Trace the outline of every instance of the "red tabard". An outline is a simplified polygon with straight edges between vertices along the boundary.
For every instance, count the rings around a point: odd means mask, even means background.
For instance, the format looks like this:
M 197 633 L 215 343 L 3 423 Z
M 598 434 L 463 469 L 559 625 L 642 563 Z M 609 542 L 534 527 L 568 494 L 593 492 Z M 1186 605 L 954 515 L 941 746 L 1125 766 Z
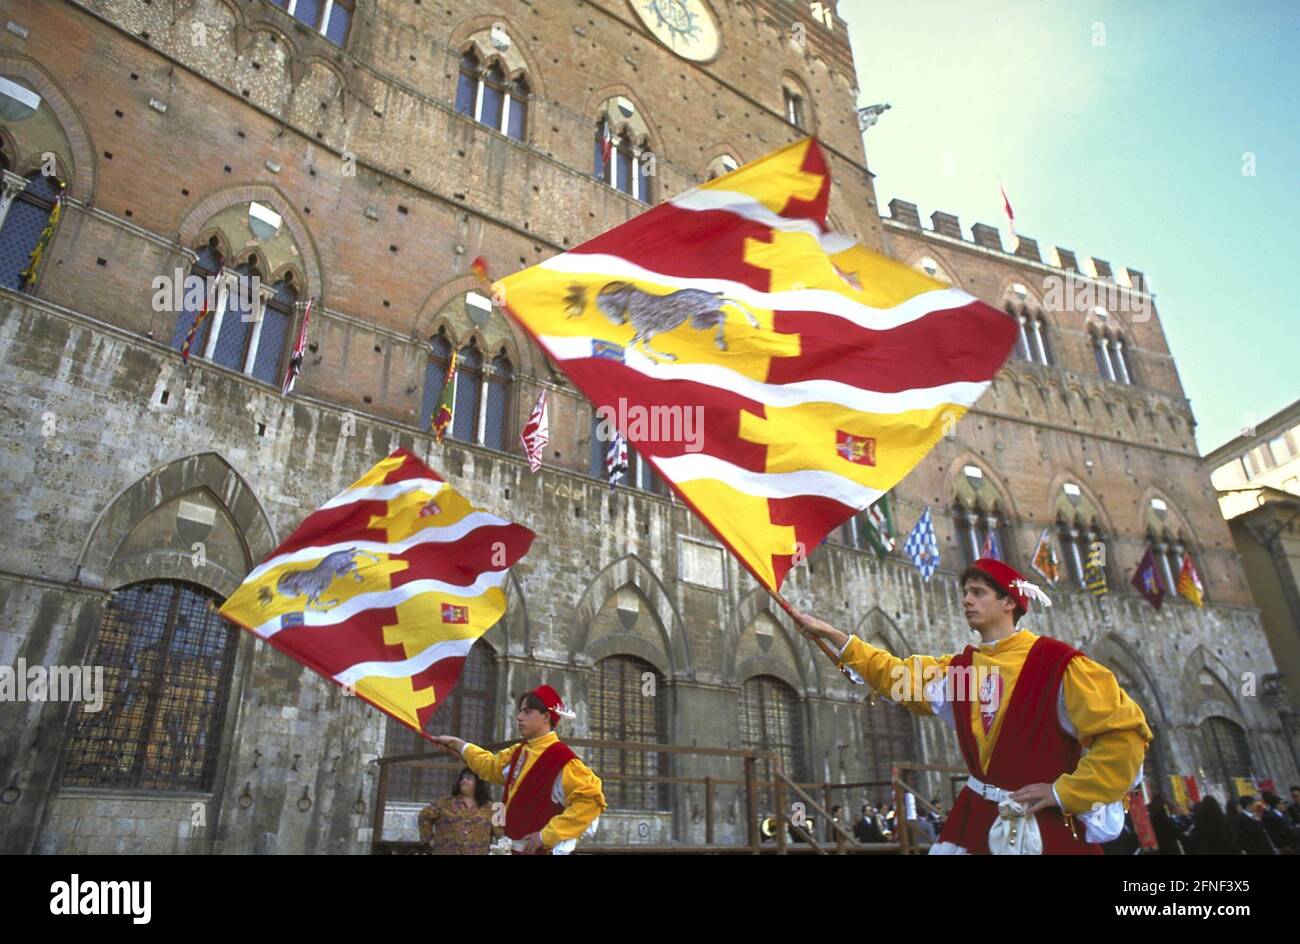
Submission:
M 1080 743 L 1061 728 L 1057 708 L 1060 688 L 1067 665 L 1079 652 L 1061 641 L 1042 636 L 1035 641 L 1016 680 L 1009 703 L 1001 708 L 1006 712 L 987 771 L 981 767 L 979 751 L 971 723 L 971 685 L 956 685 L 953 709 L 958 743 L 971 774 L 984 783 L 1011 791 L 1033 783 L 1052 783 L 1061 775 L 1074 771 L 1081 755 Z M 988 833 L 998 815 L 997 804 L 963 787 L 938 840 L 962 846 L 971 854 L 989 854 Z M 1077 838 L 1072 834 L 1059 808 L 1035 813 L 1042 839 L 1044 854 L 1101 854 L 1101 846 L 1083 841 L 1084 825 L 1076 823 Z M 949 664 L 969 673 L 974 649 L 969 646 Z
M 545 750 L 520 781 L 514 784 L 516 765 L 523 750 L 522 744 L 514 750 L 509 766 L 510 774 L 506 780 L 503 795 L 506 805 L 505 835 L 514 840 L 522 840 L 531 833 L 540 831 L 553 817 L 563 811 L 563 807 L 552 800 L 551 793 L 554 781 L 568 761 L 577 757 L 569 747 L 557 741 Z M 511 793 L 512 782 L 515 788 Z

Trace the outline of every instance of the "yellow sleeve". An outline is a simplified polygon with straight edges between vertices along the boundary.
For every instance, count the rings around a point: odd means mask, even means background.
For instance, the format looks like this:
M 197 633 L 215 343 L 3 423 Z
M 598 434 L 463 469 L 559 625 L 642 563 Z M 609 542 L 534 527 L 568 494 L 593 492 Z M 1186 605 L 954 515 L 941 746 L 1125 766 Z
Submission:
M 514 745 L 495 755 L 475 745 L 467 743 L 461 754 L 466 764 L 477 776 L 486 782 L 498 785 L 504 784 L 504 772 L 515 749 Z
M 1077 656 L 1068 664 L 1063 681 L 1066 712 L 1086 752 L 1074 772 L 1060 776 L 1053 785 L 1063 810 L 1069 813 L 1087 812 L 1096 805 L 1120 801 L 1128 791 L 1142 766 L 1147 745 L 1153 736 L 1142 711 L 1122 689 L 1111 671 L 1084 656 Z
M 579 838 L 590 824 L 602 813 L 606 806 L 601 780 L 581 760 L 574 758 L 567 763 L 562 771 L 562 788 L 565 798 L 563 811 L 552 818 L 540 832 L 541 841 L 548 848 L 552 848 L 560 841 Z
M 839 665 L 846 665 L 858 672 L 875 691 L 903 705 L 918 715 L 931 715 L 934 709 L 924 700 L 924 685 L 937 679 L 942 679 L 952 656 L 946 655 L 939 657 L 916 655 L 903 659 L 894 656 L 885 650 L 872 646 L 855 636 L 851 636 L 840 656 Z

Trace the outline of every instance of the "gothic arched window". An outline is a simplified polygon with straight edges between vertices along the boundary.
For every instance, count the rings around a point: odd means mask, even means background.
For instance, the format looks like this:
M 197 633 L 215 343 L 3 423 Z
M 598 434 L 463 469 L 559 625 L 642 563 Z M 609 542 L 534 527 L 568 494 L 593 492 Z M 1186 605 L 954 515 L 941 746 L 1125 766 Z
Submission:
M 232 683 L 238 632 L 215 612 L 221 601 L 203 587 L 176 581 L 154 581 L 133 585 L 115 592 L 108 602 L 88 665 L 103 666 L 103 705 L 96 713 L 77 708 L 66 744 L 62 785 L 164 791 L 211 791 L 214 782 L 220 737 Z
M 11 199 L 7 206 L 0 229 L 0 286 L 16 290 L 25 289 L 23 274 L 32 262 L 33 255 L 49 222 L 56 200 L 64 188 L 63 182 L 56 177 L 34 173 L 28 176 L 25 188 Z
M 598 661 L 589 703 L 591 707 L 590 738 L 599 740 L 652 743 L 668 743 L 665 693 L 662 689 L 663 678 L 649 662 L 631 656 L 616 655 Z M 653 811 L 670 808 L 665 784 L 648 782 L 643 778 L 667 776 L 667 755 L 605 749 L 592 751 L 591 766 L 604 778 L 606 774 L 618 774 L 620 779 L 604 779 L 605 794 L 611 808 Z M 646 685 L 653 685 L 651 695 L 646 694 Z
M 770 676 L 756 676 L 743 683 L 740 702 L 740 734 L 742 748 L 775 752 L 779 757 L 786 776 L 797 782 L 803 782 L 806 774 L 804 759 L 804 732 L 802 706 L 795 690 L 778 678 Z M 773 799 L 768 789 L 761 790 L 763 809 L 759 813 L 770 813 Z M 760 765 L 759 775 L 766 783 L 771 781 L 772 773 L 767 762 Z

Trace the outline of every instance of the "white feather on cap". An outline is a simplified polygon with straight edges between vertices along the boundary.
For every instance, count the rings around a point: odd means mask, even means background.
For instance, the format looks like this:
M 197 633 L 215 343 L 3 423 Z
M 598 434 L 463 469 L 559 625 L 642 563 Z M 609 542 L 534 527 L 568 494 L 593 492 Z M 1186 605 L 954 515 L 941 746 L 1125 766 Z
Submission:
M 1013 586 L 1025 596 L 1039 603 L 1045 607 L 1050 607 L 1052 604 L 1051 600 L 1042 589 L 1028 580 L 1020 579 L 1013 581 Z

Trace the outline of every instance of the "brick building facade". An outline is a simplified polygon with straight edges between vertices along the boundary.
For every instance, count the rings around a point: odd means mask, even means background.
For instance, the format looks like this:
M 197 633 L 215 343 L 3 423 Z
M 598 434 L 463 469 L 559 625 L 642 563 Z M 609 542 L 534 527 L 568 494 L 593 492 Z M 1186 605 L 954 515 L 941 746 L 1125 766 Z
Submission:
M 1057 533 L 1068 575 L 1034 628 L 1081 646 L 1116 670 L 1157 731 L 1148 773 L 1296 778 L 1279 726 L 1242 678 L 1276 672 L 1233 545 L 1193 446 L 1192 416 L 1141 274 L 1125 271 L 1118 306 L 1137 300 L 1150 318 L 1054 304 L 1050 285 L 1081 268 L 1069 252 L 1043 263 L 1031 239 L 1006 252 L 993 231 L 937 212 L 926 229 L 909 203 L 879 214 L 855 112 L 856 78 L 844 23 L 825 4 L 764 0 L 659 5 L 648 0 L 504 0 L 499 4 L 429 0 L 10 0 L 0 38 L 0 75 L 41 96 L 39 108 L 0 127 L 7 216 L 0 237 L 0 375 L 10 432 L 3 443 L 0 665 L 105 665 L 107 694 L 103 716 L 37 699 L 0 703 L 0 850 L 353 853 L 367 848 L 378 757 L 412 743 L 374 711 L 216 619 L 209 610 L 313 508 L 399 444 L 425 457 L 476 503 L 511 514 L 539 537 L 509 583 L 510 612 L 477 647 L 447 720 L 477 738 L 507 737 L 510 699 L 544 679 L 577 707 L 576 733 L 683 744 L 772 747 L 805 780 L 885 780 L 894 760 L 956 761 L 949 733 L 850 688 L 690 513 L 644 471 L 614 493 L 594 474 L 591 407 L 499 311 L 474 306 L 468 261 L 482 254 L 499 274 L 558 253 L 723 170 L 811 132 L 824 142 L 835 184 L 829 213 L 835 227 L 1026 319 L 1022 344 L 985 397 L 893 495 L 900 530 L 933 508 L 945 563 L 928 586 L 901 556 L 878 561 L 847 527 L 786 582 L 791 600 L 898 653 L 955 651 L 969 642 L 954 581 L 967 547 L 995 528 L 1009 560 L 1023 568 L 1042 528 Z M 265 285 L 263 320 L 246 321 L 229 297 L 199 337 L 188 369 L 176 354 L 196 309 L 155 304 L 155 280 L 219 265 Z M 604 841 L 699 841 L 697 793 L 623 788 L 602 824 Z M 1148 542 L 1193 555 L 1208 587 L 1203 611 L 1174 598 L 1157 614 L 1126 585 Z M 459 349 L 471 376 L 454 442 L 433 446 L 425 422 L 450 349 Z M 518 429 L 541 388 L 551 390 L 551 440 L 543 472 L 531 475 L 517 445 Z M 697 62 L 654 39 L 654 7 L 698 16 L 666 22 L 719 41 Z M 1071 552 L 1103 544 L 1111 592 L 1101 602 L 1074 585 Z M 291 397 L 278 383 L 306 299 L 315 299 L 305 371 Z M 17 289 L 54 197 L 50 174 L 63 184 L 61 215 L 31 284 Z M 721 839 L 744 832 L 742 795 L 720 789 Z M 406 783 L 393 810 L 408 815 L 429 784 Z M 1091 259 L 1079 284 L 1109 287 L 1107 264 Z M 649 671 L 657 679 L 654 700 L 628 698 Z M 727 772 L 704 761 L 678 760 L 676 773 Z M 614 145 L 608 165 L 597 156 L 605 127 Z

